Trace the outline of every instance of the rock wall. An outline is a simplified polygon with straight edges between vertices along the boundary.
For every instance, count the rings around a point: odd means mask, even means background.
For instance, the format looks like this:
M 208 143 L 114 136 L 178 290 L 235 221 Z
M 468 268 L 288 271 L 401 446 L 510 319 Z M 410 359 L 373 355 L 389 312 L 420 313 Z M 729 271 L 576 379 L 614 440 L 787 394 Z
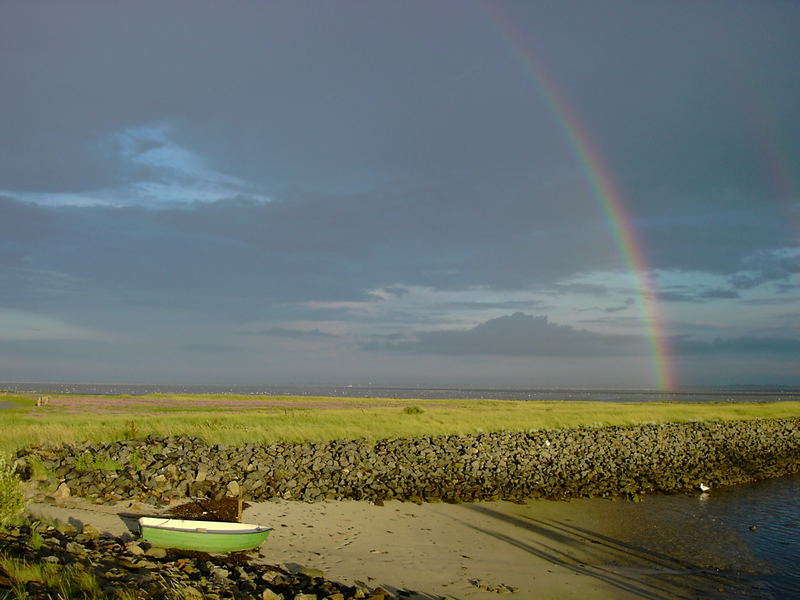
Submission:
M 731 485 L 800 472 L 800 419 L 665 424 L 523 432 L 510 432 L 370 441 L 365 440 L 299 443 L 248 444 L 236 447 L 210 445 L 200 439 L 183 436 L 154 437 L 105 443 L 31 447 L 18 451 L 18 472 L 29 477 L 37 460 L 59 479 L 59 493 L 111 500 L 134 499 L 159 503 L 177 498 L 237 496 L 240 485 L 247 500 L 264 500 L 275 497 L 312 501 L 327 499 L 442 501 L 452 502 L 491 499 L 563 498 L 599 496 L 625 496 L 696 489 L 701 482 L 710 486 Z

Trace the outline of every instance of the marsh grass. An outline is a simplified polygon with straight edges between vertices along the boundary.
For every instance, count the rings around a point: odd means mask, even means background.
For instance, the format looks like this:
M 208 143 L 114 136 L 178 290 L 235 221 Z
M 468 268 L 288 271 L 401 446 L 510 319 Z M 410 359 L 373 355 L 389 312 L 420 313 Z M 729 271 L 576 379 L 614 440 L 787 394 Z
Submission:
M 5 456 L 0 453 L 0 529 L 19 518 L 25 509 L 26 503 L 20 480 L 14 471 L 13 463 L 7 460 Z
M 4 554 L 0 554 L 0 570 L 10 579 L 12 586 L 11 591 L 0 595 L 0 600 L 26 598 L 30 596 L 26 589 L 26 584 L 31 583 L 41 584 L 47 591 L 48 597 L 63 600 L 102 600 L 107 597 L 103 592 L 98 578 L 92 573 L 79 564 L 66 566 L 40 562 L 30 562 Z M 125 590 L 121 590 L 114 595 L 115 598 L 137 598 L 136 593 Z
M 21 583 L 36 582 L 48 585 L 57 583 L 58 579 L 58 567 L 49 563 L 30 563 L 26 561 L 4 555 L 0 555 L 0 567 L 14 583 Z
M 247 408 L 249 396 L 196 396 L 218 400 L 218 404 L 192 409 L 191 396 L 155 396 L 147 398 L 147 409 L 125 407 L 126 397 L 106 398 L 109 413 L 93 409 L 72 413 L 50 406 L 46 412 L 20 402 L 17 407 L 0 411 L 0 452 L 9 452 L 31 444 L 129 440 L 133 429 L 138 437 L 182 434 L 199 437 L 211 443 L 232 445 L 281 441 L 327 441 L 337 439 L 369 439 L 462 434 L 511 430 L 555 429 L 582 426 L 635 425 L 645 423 L 734 420 L 761 418 L 800 417 L 800 402 L 683 403 L 665 402 L 621 403 L 546 401 L 383 399 L 344 398 L 270 397 L 281 406 L 256 405 Z M 85 459 L 87 469 L 117 470 L 125 466 L 96 457 Z M 172 401 L 177 398 L 187 402 L 183 410 L 159 409 L 159 401 Z M 234 410 L 224 405 L 230 400 L 240 403 Z
M 44 542 L 43 536 L 41 534 L 37 529 L 32 529 L 29 542 L 30 546 L 35 550 L 37 550 L 41 548 Z

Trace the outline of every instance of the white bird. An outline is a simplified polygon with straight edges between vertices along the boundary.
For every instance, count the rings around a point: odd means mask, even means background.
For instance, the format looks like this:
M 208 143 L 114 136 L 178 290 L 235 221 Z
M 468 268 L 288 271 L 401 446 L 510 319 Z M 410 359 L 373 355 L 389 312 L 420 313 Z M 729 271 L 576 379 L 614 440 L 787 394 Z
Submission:
M 545 446 L 548 447 L 551 445 L 550 441 L 548 440 L 545 441 Z
M 705 483 L 700 483 L 699 485 L 699 489 L 704 493 L 710 490 L 711 488 L 712 487 L 704 484 Z

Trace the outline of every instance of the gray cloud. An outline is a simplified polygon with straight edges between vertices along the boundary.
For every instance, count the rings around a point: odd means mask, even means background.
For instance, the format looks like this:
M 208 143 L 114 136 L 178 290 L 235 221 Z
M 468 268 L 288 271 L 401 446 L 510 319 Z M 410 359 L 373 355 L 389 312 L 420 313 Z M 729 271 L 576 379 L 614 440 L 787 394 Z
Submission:
M 252 330 L 245 330 L 237 332 L 239 335 L 252 336 L 258 336 L 279 337 L 293 339 L 305 339 L 309 340 L 320 339 L 331 339 L 339 337 L 339 336 L 323 331 L 317 328 L 310 330 L 306 330 L 292 329 L 280 327 L 273 327 L 269 328 L 263 328 Z
M 470 329 L 418 332 L 416 341 L 396 343 L 392 340 L 375 343 L 368 348 L 420 353 L 459 355 L 538 356 L 570 356 L 629 355 L 641 350 L 642 341 L 632 336 L 605 335 L 553 323 L 545 316 L 533 316 L 518 312 L 511 315 L 489 320 Z
M 614 313 L 624 311 L 630 309 L 630 307 L 634 305 L 635 301 L 631 298 L 627 298 L 623 305 L 619 306 L 609 307 L 603 309 L 604 312 L 609 313 Z
M 702 303 L 715 300 L 726 299 L 736 299 L 740 298 L 740 294 L 734 290 L 728 290 L 716 288 L 694 290 L 683 287 L 681 291 L 674 290 L 660 291 L 658 295 L 659 300 L 670 302 Z
M 376 336 L 364 345 L 366 349 L 427 354 L 521 356 L 627 356 L 644 351 L 645 343 L 643 339 L 632 336 L 602 334 L 553 323 L 545 316 L 533 316 L 518 312 L 511 315 L 489 320 L 470 329 L 457 329 L 421 332 L 413 339 L 404 334 Z M 691 339 L 682 335 L 670 341 L 670 351 L 677 355 L 760 355 L 767 354 L 788 356 L 800 354 L 800 339 L 790 338 L 745 336 L 733 338 L 715 338 L 709 341 Z M 608 324 L 602 320 L 595 320 L 590 323 Z
M 177 349 L 182 351 L 186 351 L 194 353 L 203 353 L 216 354 L 221 352 L 224 353 L 233 353 L 244 352 L 247 350 L 241 347 L 222 344 L 208 343 L 192 343 L 190 344 L 183 344 L 178 346 Z
M 99 6 L 92 2 L 17 2 L 4 7 L 0 27 L 0 128 L 0 308 L 25 309 L 72 325 L 125 335 L 175 350 L 176 340 L 213 339 L 258 322 L 275 325 L 260 331 L 275 345 L 303 334 L 285 323 L 328 319 L 360 325 L 362 339 L 406 345 L 407 351 L 463 355 L 472 341 L 476 356 L 621 355 L 641 346 L 639 340 L 562 327 L 521 314 L 487 321 L 473 330 L 433 331 L 489 311 L 537 310 L 574 324 L 582 309 L 623 316 L 634 291 L 618 233 L 629 228 L 641 243 L 636 252 L 644 265 L 686 285 L 666 285 L 655 299 L 681 314 L 684 332 L 710 304 L 719 308 L 719 327 L 762 334 L 766 308 L 797 289 L 800 205 L 790 158 L 800 155 L 800 81 L 796 76 L 798 5 L 784 2 L 729 2 L 722 13 L 714 3 L 686 3 L 669 9 L 642 2 L 493 3 L 514 25 L 517 39 L 481 5 L 465 6 L 461 1 L 384 3 L 247 3 L 179 2 Z M 565 98 L 607 172 L 588 172 L 558 114 L 526 66 L 533 55 Z M 613 223 L 592 181 L 615 180 L 626 223 Z M 213 348 L 187 353 L 185 374 L 215 361 Z M 453 301 L 413 300 L 415 287 L 464 294 Z M 398 328 L 428 330 L 415 341 L 376 337 Z M 598 321 L 619 331 L 641 331 L 641 318 Z M 123 376 L 134 350 L 114 352 Z M 500 334 L 515 325 L 531 339 L 509 332 L 505 342 Z M 775 316 L 769 326 L 792 323 Z
M 762 337 L 744 336 L 733 338 L 716 338 L 710 341 L 699 341 L 688 339 L 678 339 L 673 344 L 673 350 L 680 354 L 687 355 L 759 355 L 765 354 L 800 357 L 800 339 L 794 338 Z
M 478 310 L 482 311 L 489 310 L 512 310 L 521 309 L 542 308 L 545 303 L 538 301 L 500 301 L 496 302 L 480 301 L 453 301 L 445 304 L 444 307 L 448 309 L 459 310 Z

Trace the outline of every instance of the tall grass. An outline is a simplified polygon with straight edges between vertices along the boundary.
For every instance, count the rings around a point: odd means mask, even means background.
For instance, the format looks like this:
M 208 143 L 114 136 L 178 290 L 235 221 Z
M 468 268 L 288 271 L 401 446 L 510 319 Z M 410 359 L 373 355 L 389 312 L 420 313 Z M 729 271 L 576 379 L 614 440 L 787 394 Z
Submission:
M 40 562 L 31 562 L 5 554 L 0 554 L 0 572 L 4 572 L 11 584 L 11 590 L 4 593 L 0 591 L 0 600 L 35 598 L 50 598 L 60 600 L 129 600 L 139 597 L 134 590 L 122 588 L 115 590 L 109 594 L 104 593 L 96 575 L 80 564 L 63 566 Z M 177 587 L 164 584 L 161 597 L 171 600 L 186 597 L 175 593 Z M 34 596 L 28 592 L 27 585 L 31 583 L 38 584 L 39 588 Z
M 23 494 L 20 480 L 14 472 L 13 466 L 6 458 L 3 454 L 0 454 L 0 529 L 17 519 L 22 513 L 26 505 L 24 494 Z
M 175 410 L 161 411 L 156 397 L 146 411 L 125 408 L 124 401 L 108 399 L 115 412 L 106 414 L 89 412 L 71 413 L 49 407 L 37 408 L 20 407 L 0 411 L 0 452 L 8 452 L 29 444 L 110 441 L 129 438 L 133 428 L 138 436 L 183 434 L 200 437 L 211 443 L 234 445 L 250 442 L 266 443 L 277 441 L 326 441 L 336 439 L 370 439 L 459 434 L 511 430 L 550 429 L 581 426 L 628 425 L 646 423 L 800 417 L 800 402 L 752 403 L 622 403 L 484 400 L 373 400 L 374 406 L 367 405 L 365 399 L 335 399 L 337 408 L 329 408 L 332 399 L 302 398 L 302 405 L 293 406 L 290 398 L 287 407 L 263 407 L 241 410 L 225 409 L 224 401 L 231 397 L 220 397 L 220 405 L 194 410 Z

